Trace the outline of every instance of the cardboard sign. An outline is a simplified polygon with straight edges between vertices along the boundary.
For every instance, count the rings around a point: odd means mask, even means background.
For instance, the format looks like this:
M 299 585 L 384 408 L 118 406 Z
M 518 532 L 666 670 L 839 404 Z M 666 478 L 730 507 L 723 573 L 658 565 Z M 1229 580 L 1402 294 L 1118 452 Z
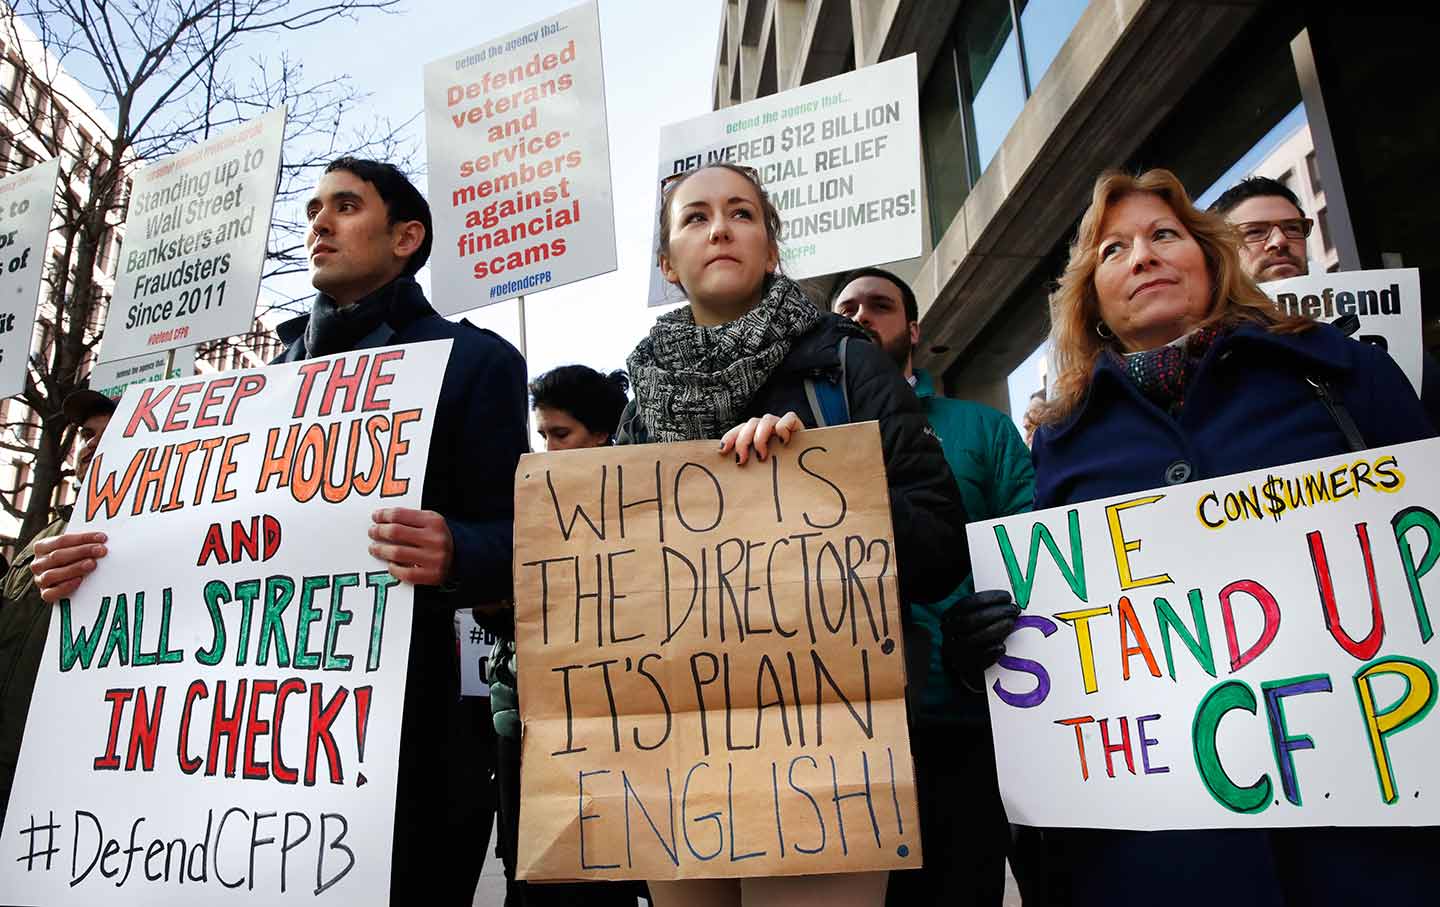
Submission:
M 68 529 L 106 531 L 109 551 L 75 595 L 53 612 L 0 846 L 0 887 L 6 902 L 38 905 L 246 903 L 387 904 L 396 774 L 414 592 L 368 553 L 371 514 L 380 507 L 420 507 L 435 404 L 449 350 L 449 340 L 129 387 L 101 442 Z
M 799 432 L 786 446 L 772 445 L 769 460 L 738 466 L 710 441 L 532 454 L 522 458 L 517 474 L 515 582 L 520 706 L 524 723 L 519 874 L 527 879 L 660 879 L 788 875 L 917 867 L 922 861 L 904 697 L 905 671 L 889 503 L 877 423 Z
M 180 347 L 173 350 L 174 358 L 172 363 L 170 351 L 129 359 L 97 363 L 89 376 L 89 387 L 113 399 L 118 399 L 130 384 L 152 382 L 188 376 L 194 373 L 195 347 Z M 166 368 L 168 361 L 170 365 L 168 375 Z
M 1358 340 L 1375 344 L 1387 350 L 1404 371 L 1418 394 L 1422 385 L 1423 354 L 1421 296 L 1418 268 L 1320 273 L 1259 284 L 1282 311 L 1327 322 L 1352 314 L 1359 318 L 1362 327 L 1353 335 Z
M 441 314 L 457 313 L 612 271 L 617 267 L 603 71 L 597 5 L 592 2 L 425 66 L 425 99 L 429 185 L 435 232 L 431 300 Z
M 668 126 L 661 131 L 655 205 L 657 230 L 652 248 L 658 247 L 659 180 L 718 161 L 753 167 L 781 215 L 780 252 L 784 273 L 799 279 L 915 257 L 923 251 L 921 196 L 922 178 L 915 54 L 911 54 Z M 659 305 L 684 301 L 680 290 L 665 282 L 657 266 L 652 268 L 649 303 Z
M 28 370 L 28 361 L 33 339 L 41 284 L 45 268 L 45 252 L 53 215 L 54 197 L 60 162 L 57 158 L 0 180 L 0 397 L 9 397 L 24 392 Z
M 1002 795 L 1012 823 L 1154 830 L 1234 827 L 1435 825 L 1440 822 L 1440 719 L 1430 714 L 1439 694 L 1432 607 L 1440 602 L 1440 473 L 1440 441 L 1429 440 L 1196 482 L 968 526 L 977 588 L 1009 588 L 1025 611 L 1006 645 L 1007 654 L 986 675 Z
M 106 361 L 130 358 L 249 331 L 260 285 L 278 179 L 286 109 L 281 107 L 196 147 L 144 169 L 135 175 L 126 221 L 125 244 L 118 267 L 115 294 L 108 313 L 101 354 Z

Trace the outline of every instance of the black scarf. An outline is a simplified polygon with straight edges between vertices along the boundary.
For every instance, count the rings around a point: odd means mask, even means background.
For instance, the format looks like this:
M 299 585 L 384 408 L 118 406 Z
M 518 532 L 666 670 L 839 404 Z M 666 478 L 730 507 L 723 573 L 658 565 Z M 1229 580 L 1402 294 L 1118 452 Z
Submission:
M 350 351 L 356 343 L 388 320 L 397 297 L 407 284 L 414 286 L 413 278 L 403 275 L 347 307 L 338 307 L 332 298 L 322 292 L 315 296 L 310 317 L 305 330 L 306 356 L 317 357 Z
M 661 316 L 627 361 L 639 416 L 654 440 L 666 442 L 717 438 L 740 422 L 747 405 L 790 351 L 795 341 L 820 321 L 821 314 L 794 282 L 780 275 L 770 279 L 761 302 L 737 320 L 716 326 L 697 325 L 688 306 Z

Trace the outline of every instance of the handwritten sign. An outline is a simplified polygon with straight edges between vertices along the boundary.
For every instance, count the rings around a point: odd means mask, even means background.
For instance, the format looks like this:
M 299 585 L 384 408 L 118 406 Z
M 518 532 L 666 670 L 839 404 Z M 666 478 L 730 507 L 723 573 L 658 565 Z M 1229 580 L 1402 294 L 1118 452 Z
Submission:
M 657 229 L 661 178 L 718 161 L 754 167 L 781 215 L 780 250 L 785 273 L 799 279 L 918 256 L 922 253 L 921 162 L 915 55 L 911 54 L 664 127 L 661 131 L 655 205 Z M 656 306 L 681 301 L 682 295 L 652 267 L 649 302 Z
M 434 213 L 435 241 L 431 263 L 434 306 L 443 314 L 456 313 L 615 270 L 617 265 L 598 7 L 592 2 L 425 66 L 425 102 L 431 202 Z
M 0 397 L 9 397 L 24 392 L 44 266 L 45 250 L 53 216 L 53 203 L 60 162 L 57 158 L 0 180 Z
M 1421 294 L 1418 268 L 1314 274 L 1259 284 L 1261 288 L 1288 314 L 1304 316 L 1329 323 L 1347 315 L 1356 315 L 1362 327 L 1352 336 L 1386 349 L 1404 371 L 1418 394 L 1421 390 L 1423 358 Z
M 88 474 L 70 530 L 105 530 L 110 551 L 72 599 L 60 602 L 52 619 L 0 847 L 0 889 L 8 902 L 49 905 L 316 902 L 382 905 L 388 900 L 396 769 L 414 591 L 368 553 L 371 513 L 381 506 L 419 507 L 436 397 L 450 347 L 447 341 L 361 352 L 262 369 L 131 386 L 122 399 Z
M 520 706 L 524 727 L 519 873 L 529 879 L 678 878 L 788 875 L 919 866 L 921 855 L 904 701 L 905 675 L 888 495 L 877 423 L 803 432 L 763 461 L 740 467 L 708 441 L 527 455 L 518 468 L 515 572 Z
M 1123 496 L 968 526 L 977 588 L 1010 588 L 1025 611 L 987 682 L 1001 787 L 1010 820 L 1026 825 L 1145 829 L 1295 826 L 1433 825 L 1440 821 L 1440 720 L 1430 715 L 1438 695 L 1432 605 L 1440 602 L 1440 474 L 1440 441 L 1430 440 Z
M 118 265 L 115 294 L 108 313 L 101 354 L 106 361 L 130 358 L 249 331 L 255 309 L 277 187 L 286 112 L 283 106 L 200 145 L 144 169 L 135 176 L 126 219 L 125 246 Z

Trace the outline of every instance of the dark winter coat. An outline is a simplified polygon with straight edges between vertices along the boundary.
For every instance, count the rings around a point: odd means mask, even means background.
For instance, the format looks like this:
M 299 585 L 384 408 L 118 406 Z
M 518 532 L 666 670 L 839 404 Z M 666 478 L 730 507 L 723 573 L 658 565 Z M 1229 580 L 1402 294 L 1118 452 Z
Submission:
M 39 541 L 57 536 L 64 531 L 69 518 L 62 516 L 34 535 L 9 567 L 0 586 L 0 658 L 0 828 L 3 823 L 18 761 L 31 698 L 43 657 L 51 615 L 56 606 L 43 601 L 30 569 L 35 556 L 34 545 Z
M 933 379 L 924 369 L 915 369 L 914 390 L 941 444 L 950 469 L 957 482 L 970 523 L 1013 515 L 1030 510 L 1034 492 L 1034 474 L 1030 453 L 1010 417 L 986 404 L 937 396 Z M 965 723 L 988 735 L 988 709 L 984 696 L 955 685 L 944 667 L 941 655 L 941 616 L 961 598 L 975 592 L 972 577 L 968 572 L 959 587 L 939 602 L 911 602 L 910 613 L 917 632 L 906 634 L 907 661 L 927 666 L 924 675 L 913 674 L 909 677 L 917 719 L 923 723 Z
M 1248 325 L 1218 339 L 1191 377 L 1181 414 L 1174 419 L 1143 397 L 1118 362 L 1105 358 L 1097 365 L 1088 396 L 1067 421 L 1038 430 L 1034 443 L 1036 510 L 1348 452 L 1344 435 L 1306 378 L 1325 379 L 1343 402 L 1370 447 L 1431 438 L 1435 433 L 1404 373 L 1382 349 L 1348 339 L 1325 324 L 1300 334 L 1279 335 Z M 1440 889 L 1440 830 L 1432 828 L 1315 828 L 1311 829 L 1137 832 L 1082 830 L 1047 830 L 1054 879 L 1075 905 L 1117 907 L 1163 903 L 1170 907 L 1232 904 L 1247 907 L 1325 907 L 1331 905 L 1431 903 Z
M 826 313 L 817 324 L 797 340 L 787 356 L 751 400 L 743 419 L 795 412 L 807 427 L 821 425 L 806 394 L 805 379 L 842 380 L 850 423 L 878 420 L 890 493 L 900 591 L 904 601 L 935 601 L 949 594 L 970 571 L 964 531 L 966 517 L 962 500 L 941 448 L 917 398 L 891 359 L 841 316 Z M 616 444 L 649 443 L 649 434 L 632 402 L 622 416 Z M 839 354 L 842 338 L 847 338 L 843 368 Z
M 435 762 L 452 750 L 447 734 L 447 707 L 459 696 L 459 667 L 453 620 L 455 608 L 512 597 L 513 478 L 520 456 L 528 450 L 526 366 L 518 351 L 495 333 L 440 317 L 411 277 L 402 276 L 376 293 L 395 293 L 386 322 L 355 343 L 351 349 L 366 349 L 450 338 L 452 345 L 435 413 L 421 508 L 444 515 L 454 541 L 452 577 L 445 587 L 419 587 L 416 591 L 400 750 L 392 889 L 401 902 L 455 874 L 453 861 L 467 858 L 457 843 L 453 853 L 442 829 L 448 801 L 463 792 L 445 790 L 446 772 L 435 770 Z M 283 322 L 276 330 L 288 345 L 277 363 L 307 359 L 305 332 L 309 315 Z

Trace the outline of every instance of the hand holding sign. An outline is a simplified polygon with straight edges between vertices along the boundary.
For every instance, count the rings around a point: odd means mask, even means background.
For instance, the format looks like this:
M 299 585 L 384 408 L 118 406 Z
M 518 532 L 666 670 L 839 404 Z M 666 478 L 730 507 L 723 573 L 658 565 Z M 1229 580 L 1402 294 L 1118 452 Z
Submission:
M 35 555 L 30 567 L 43 600 L 52 604 L 74 594 L 86 576 L 94 571 L 99 560 L 109 552 L 106 546 L 107 536 L 102 532 L 79 532 L 64 534 L 37 542 L 34 547 Z
M 414 585 L 440 585 L 448 578 L 453 559 L 453 537 L 443 516 L 433 511 L 404 508 L 385 508 L 375 511 L 369 533 L 374 543 L 369 548 L 371 555 L 390 563 L 391 576 Z
M 45 599 L 56 602 L 0 846 L 19 859 L 0 859 L 0 889 L 9 903 L 88 904 L 100 889 L 114 905 L 189 902 L 275 903 L 292 897 L 346 904 L 384 903 L 388 894 L 400 729 L 416 582 L 435 582 L 452 559 L 444 520 L 419 509 L 435 404 L 450 349 L 443 343 L 401 346 L 132 387 L 123 398 L 89 468 L 70 533 L 39 543 L 33 570 Z M 397 565 L 378 562 L 368 554 L 372 524 Z
M 778 439 L 782 445 L 788 444 L 793 433 L 805 428 L 799 416 L 793 410 L 780 417 L 770 414 L 754 418 L 727 431 L 721 440 L 720 453 L 725 454 L 734 452 L 738 464 L 743 465 L 748 462 L 752 446 L 759 461 L 764 461 L 768 452 L 768 444 L 772 437 Z

